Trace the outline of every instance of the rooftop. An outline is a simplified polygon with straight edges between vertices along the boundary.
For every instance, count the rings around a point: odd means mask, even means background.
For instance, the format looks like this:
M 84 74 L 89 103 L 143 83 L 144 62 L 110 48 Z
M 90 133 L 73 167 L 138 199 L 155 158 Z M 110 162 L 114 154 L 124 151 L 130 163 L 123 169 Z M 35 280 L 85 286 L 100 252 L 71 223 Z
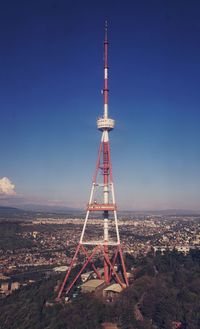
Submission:
M 82 287 L 89 287 L 96 288 L 105 282 L 103 281 L 105 280 L 94 279 L 90 279 L 92 280 L 89 280 L 83 284 L 82 283 Z
M 115 283 L 111 285 L 104 289 L 104 291 L 110 291 L 118 293 L 120 293 L 123 289 L 120 284 Z

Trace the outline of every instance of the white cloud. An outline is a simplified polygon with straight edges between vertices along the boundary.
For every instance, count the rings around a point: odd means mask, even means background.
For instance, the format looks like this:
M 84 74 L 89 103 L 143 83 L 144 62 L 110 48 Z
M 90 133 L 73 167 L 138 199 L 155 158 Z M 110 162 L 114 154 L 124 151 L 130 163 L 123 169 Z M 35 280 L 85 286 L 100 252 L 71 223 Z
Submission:
M 15 185 L 13 184 L 12 183 L 10 179 L 6 177 L 4 177 L 0 179 L 0 195 L 7 195 L 7 196 L 11 195 L 15 195 L 16 193 L 14 189 L 15 189 Z

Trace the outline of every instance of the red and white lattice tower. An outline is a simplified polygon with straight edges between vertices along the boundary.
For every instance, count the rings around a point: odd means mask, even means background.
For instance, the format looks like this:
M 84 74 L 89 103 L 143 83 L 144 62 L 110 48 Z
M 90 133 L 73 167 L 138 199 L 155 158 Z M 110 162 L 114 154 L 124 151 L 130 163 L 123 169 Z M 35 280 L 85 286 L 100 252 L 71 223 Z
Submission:
M 104 108 L 103 116 L 97 120 L 97 127 L 102 133 L 102 134 L 95 172 L 85 219 L 79 243 L 76 249 L 75 253 L 58 294 L 58 299 L 60 299 L 63 293 L 68 294 L 88 265 L 93 269 L 98 279 L 103 279 L 107 285 L 112 281 L 119 283 L 124 288 L 128 286 L 128 282 L 125 264 L 123 258 L 118 226 L 117 209 L 115 199 L 110 151 L 109 136 L 109 132 L 115 127 L 115 121 L 108 117 L 108 49 L 107 22 L 105 26 L 104 53 L 104 86 L 103 90 Z M 86 231 L 87 225 L 90 217 L 93 212 L 102 213 L 104 218 L 101 221 L 103 228 L 103 236 L 96 239 L 91 239 L 91 230 L 88 238 Z M 76 276 L 72 280 L 70 274 L 80 252 L 85 255 L 85 260 L 80 270 Z M 98 257 L 98 258 L 103 257 L 103 270 L 100 271 L 95 265 L 93 260 Z M 112 236 L 115 231 L 114 239 L 109 237 L 109 225 L 112 227 Z M 85 234 L 87 237 L 85 240 Z

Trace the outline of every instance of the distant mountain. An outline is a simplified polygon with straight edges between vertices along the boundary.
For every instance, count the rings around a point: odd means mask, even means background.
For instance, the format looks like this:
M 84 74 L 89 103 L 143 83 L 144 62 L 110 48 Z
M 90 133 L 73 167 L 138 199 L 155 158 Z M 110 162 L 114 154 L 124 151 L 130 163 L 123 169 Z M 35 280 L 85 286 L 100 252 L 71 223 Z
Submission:
M 178 216 L 183 215 L 187 216 L 188 215 L 200 215 L 200 211 L 193 210 L 181 209 L 168 209 L 164 210 L 157 210 L 157 212 L 162 214 L 163 215 L 169 215 L 173 216 L 172 215 L 176 216 L 176 215 Z
M 59 206 L 42 205 L 36 204 L 27 204 L 20 207 L 24 210 L 25 210 L 37 212 L 57 213 L 61 213 L 64 214 L 74 212 L 82 212 L 80 211 L 82 210 L 71 207 Z
M 64 216 L 67 217 L 84 217 L 85 213 L 84 214 L 81 210 L 68 207 L 61 207 L 44 205 L 28 204 L 29 205 L 24 205 L 20 208 L 14 207 L 0 206 L 0 220 L 31 220 L 40 217 L 42 218 L 47 217 L 53 217 L 51 218 L 57 217 L 59 218 Z
M 29 219 L 33 219 L 35 217 L 35 213 L 31 211 L 28 211 L 14 207 L 12 207 L 0 206 L 0 219 L 3 220 L 16 220 Z
M 4 214 L 17 213 L 24 213 L 24 210 L 16 208 L 17 207 L 10 207 L 4 206 L 0 206 L 0 214 Z
M 130 215 L 130 214 L 142 216 L 154 216 L 152 215 L 159 216 L 185 216 L 189 215 L 193 216 L 200 215 L 200 210 L 194 210 L 176 209 L 165 209 L 163 210 L 142 210 L 124 211 L 119 211 L 120 214 L 124 214 Z

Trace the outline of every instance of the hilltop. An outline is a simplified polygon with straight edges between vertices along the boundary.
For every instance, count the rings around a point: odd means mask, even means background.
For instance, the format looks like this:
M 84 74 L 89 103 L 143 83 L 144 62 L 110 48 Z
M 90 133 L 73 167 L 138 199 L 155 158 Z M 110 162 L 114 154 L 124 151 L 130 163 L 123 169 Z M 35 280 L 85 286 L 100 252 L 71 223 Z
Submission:
M 48 304 L 47 301 L 55 301 L 56 294 L 54 290 L 57 280 L 61 280 L 63 275 L 53 276 L 47 279 L 42 279 L 29 286 L 24 287 L 15 292 L 9 297 L 0 301 L 0 306 L 1 310 L 0 317 L 0 329 L 102 329 L 103 322 L 109 322 L 117 324 L 120 329 L 171 329 L 175 328 L 186 329 L 199 329 L 200 325 L 200 305 L 199 301 L 200 287 L 200 251 L 194 250 L 185 256 L 181 253 L 179 253 L 174 250 L 163 255 L 150 253 L 145 257 L 138 259 L 133 258 L 132 256 L 126 255 L 126 261 L 129 271 L 132 266 L 137 270 L 135 277 L 134 283 L 124 290 L 113 303 L 108 303 L 93 294 L 84 294 L 66 304 L 58 303 Z

